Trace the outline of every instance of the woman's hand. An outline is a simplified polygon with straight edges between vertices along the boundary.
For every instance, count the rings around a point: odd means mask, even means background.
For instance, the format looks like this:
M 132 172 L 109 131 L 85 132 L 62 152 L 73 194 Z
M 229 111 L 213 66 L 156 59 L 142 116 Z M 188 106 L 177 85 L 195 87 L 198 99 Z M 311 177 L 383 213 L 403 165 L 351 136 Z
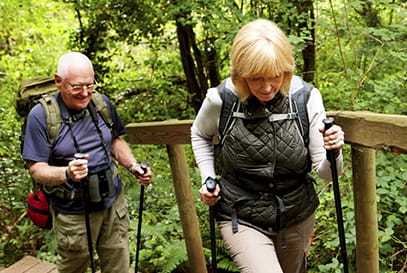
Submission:
M 220 189 L 219 185 L 216 185 L 216 187 L 214 191 L 213 192 L 209 192 L 207 189 L 206 184 L 203 184 L 199 191 L 200 195 L 200 200 L 204 203 L 209 206 L 212 206 L 216 204 L 219 200 L 221 198 L 219 194 L 220 193 Z
M 341 128 L 341 127 L 337 125 L 334 125 L 330 128 L 325 132 L 325 131 L 324 127 L 318 129 L 323 135 L 324 144 L 324 148 L 327 150 L 341 150 L 344 144 L 344 133 Z

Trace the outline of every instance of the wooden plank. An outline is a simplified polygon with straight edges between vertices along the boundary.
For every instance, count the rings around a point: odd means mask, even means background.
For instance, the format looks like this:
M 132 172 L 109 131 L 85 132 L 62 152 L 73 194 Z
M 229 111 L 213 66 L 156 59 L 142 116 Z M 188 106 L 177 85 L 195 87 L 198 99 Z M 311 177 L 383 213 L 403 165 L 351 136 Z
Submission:
M 193 120 L 173 120 L 160 121 L 154 122 L 132 123 L 127 125 L 128 135 L 130 143 L 135 144 L 191 144 L 190 135 L 190 128 L 192 124 Z
M 35 266 L 41 262 L 42 261 L 31 256 L 26 256 L 20 260 L 19 261 L 8 268 L 2 271 L 1 273 L 23 273 L 27 271 Z M 41 273 L 43 272 L 38 272 L 37 270 L 37 273 Z
M 407 116 L 403 115 L 396 115 L 380 114 L 369 112 L 359 111 L 355 112 L 345 111 L 339 112 L 329 112 L 326 114 L 335 118 L 336 123 L 340 125 L 345 133 L 345 142 L 349 144 L 353 144 L 378 150 L 382 150 L 400 153 L 407 153 Z
M 355 112 L 347 111 L 342 111 L 338 112 L 327 112 L 327 115 L 335 118 L 336 123 L 342 127 L 345 133 L 345 142 L 348 144 L 353 144 L 377 150 L 382 150 L 400 153 L 407 153 L 407 116 L 403 115 L 391 115 L 360 111 Z M 127 125 L 129 141 L 133 144 L 190 144 L 190 130 L 193 120 L 168 120 L 166 121 L 136 123 L 132 123 Z
M 38 259 L 32 256 L 26 256 L 8 268 L 4 268 L 0 267 L 0 273 L 58 273 L 58 271 L 56 265 L 52 263 Z M 134 269 L 130 268 L 129 269 L 129 273 L 134 273 Z M 97 273 L 100 273 L 100 270 L 98 270 Z
M 57 273 L 56 265 L 48 262 L 47 261 L 43 261 L 32 256 L 26 256 L 8 268 L 1 271 L 0 272 L 3 273 Z
M 57 272 L 56 265 L 46 261 L 40 261 L 40 263 L 39 263 L 32 268 L 25 272 L 23 273 L 48 273 Z

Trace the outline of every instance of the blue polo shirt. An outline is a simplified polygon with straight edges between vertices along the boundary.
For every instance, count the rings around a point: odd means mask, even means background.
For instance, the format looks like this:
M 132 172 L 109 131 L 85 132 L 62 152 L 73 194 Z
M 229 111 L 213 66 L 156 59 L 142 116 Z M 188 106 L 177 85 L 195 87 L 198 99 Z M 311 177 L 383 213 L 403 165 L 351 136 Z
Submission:
M 127 133 L 127 132 L 113 105 L 107 97 L 103 95 L 103 99 L 107 104 L 111 112 L 113 121 L 113 127 L 111 131 L 103 119 L 100 113 L 97 113 L 98 119 L 98 125 L 102 136 L 101 138 L 97 128 L 90 115 L 86 115 L 81 119 L 72 123 L 71 128 L 66 123 L 61 124 L 60 130 L 55 140 L 55 144 L 53 148 L 50 146 L 50 142 L 47 127 L 45 110 L 41 104 L 34 106 L 27 117 L 27 121 L 22 155 L 25 160 L 36 162 L 46 162 L 51 165 L 60 166 L 67 166 L 69 161 L 74 160 L 74 154 L 78 152 L 74 144 L 73 135 L 78 145 L 81 153 L 89 154 L 88 164 L 89 172 L 108 166 L 113 169 L 114 165 L 111 153 L 111 146 L 113 139 L 118 137 Z M 57 212 L 74 214 L 83 212 L 82 203 L 81 199 L 62 199 L 55 196 L 51 196 L 51 202 L 54 208 Z M 111 206 L 120 192 L 122 187 L 120 179 L 117 175 L 114 180 L 115 190 L 115 196 L 111 198 L 105 198 L 103 201 L 105 209 Z M 102 209 L 99 205 L 89 203 L 90 211 Z M 69 114 L 76 114 L 81 111 L 73 111 L 69 110 Z M 63 186 L 73 189 L 70 184 L 66 183 Z M 59 99 L 59 92 L 54 98 Z M 108 157 L 105 151 L 107 151 Z

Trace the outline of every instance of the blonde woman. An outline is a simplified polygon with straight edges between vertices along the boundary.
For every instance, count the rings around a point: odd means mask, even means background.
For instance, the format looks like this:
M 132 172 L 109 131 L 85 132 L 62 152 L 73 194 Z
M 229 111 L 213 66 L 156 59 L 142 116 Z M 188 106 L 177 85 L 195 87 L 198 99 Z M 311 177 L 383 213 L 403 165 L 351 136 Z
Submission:
M 191 131 L 193 149 L 203 182 L 200 192 L 201 201 L 210 206 L 215 206 L 216 217 L 219 229 L 232 257 L 242 273 L 295 273 L 306 272 L 306 257 L 308 253 L 315 219 L 315 211 L 319 203 L 314 187 L 314 181 L 308 174 L 312 167 L 320 177 L 327 180 L 331 179 L 330 165 L 326 157 L 326 150 L 336 150 L 336 156 L 338 172 L 342 171 L 343 164 L 341 150 L 344 143 L 344 134 L 341 128 L 335 125 L 325 132 L 322 120 L 326 117 L 321 93 L 313 86 L 307 95 L 306 110 L 307 126 L 303 128 L 298 110 L 299 104 L 292 98 L 298 92 L 303 92 L 308 85 L 299 77 L 293 75 L 295 65 L 291 46 L 286 36 L 275 23 L 261 18 L 244 25 L 234 39 L 231 52 L 231 78 L 227 79 L 224 84 L 216 88 L 210 88 L 193 124 Z M 220 116 L 223 102 L 219 88 L 226 88 L 233 90 L 238 99 L 229 120 L 229 127 L 222 139 L 222 168 L 215 191 L 209 193 L 204 182 L 216 176 L 214 164 L 215 160 L 212 139 L 219 132 Z

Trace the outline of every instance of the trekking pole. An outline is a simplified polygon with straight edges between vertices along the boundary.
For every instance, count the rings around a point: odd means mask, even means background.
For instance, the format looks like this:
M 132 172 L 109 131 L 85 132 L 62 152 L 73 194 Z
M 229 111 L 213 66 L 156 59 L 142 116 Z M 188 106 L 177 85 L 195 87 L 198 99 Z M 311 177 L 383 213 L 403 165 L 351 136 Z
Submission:
M 216 246 L 215 229 L 214 208 L 213 206 L 210 206 L 209 210 L 210 216 L 210 227 L 211 247 L 211 262 L 212 272 L 215 273 L 217 272 L 216 251 Z M 214 179 L 210 177 L 206 180 L 206 185 L 208 192 L 212 192 L 216 189 L 217 181 Z
M 341 204 L 341 200 L 339 188 L 338 176 L 335 155 L 335 150 L 327 150 L 327 158 L 330 163 L 331 169 L 332 178 L 334 194 L 335 203 L 338 229 L 340 242 L 341 252 L 341 256 L 343 261 L 344 271 L 346 273 L 348 273 L 348 266 L 347 257 L 346 244 L 343 219 Z M 334 123 L 334 118 L 328 117 L 323 120 L 325 127 L 325 131 L 329 129 Z
M 144 198 L 144 194 L 145 186 L 143 185 L 141 185 L 140 192 L 139 211 L 139 217 L 137 235 L 136 253 L 135 262 L 135 273 L 139 272 L 138 271 L 139 254 L 141 237 L 142 217 L 143 208 Z M 147 172 L 148 164 L 147 162 L 142 162 L 140 165 L 140 167 L 143 171 L 145 173 Z
M 93 252 L 93 246 L 91 232 L 90 226 L 90 222 L 88 208 L 86 204 L 85 191 L 85 185 L 84 187 L 85 180 L 81 180 L 80 184 L 82 195 L 82 203 L 84 211 L 85 218 L 86 232 L 87 234 L 88 248 L 90 259 L 91 273 L 95 273 L 95 268 Z M 74 158 L 77 159 L 84 159 L 85 155 L 81 153 L 75 153 Z

